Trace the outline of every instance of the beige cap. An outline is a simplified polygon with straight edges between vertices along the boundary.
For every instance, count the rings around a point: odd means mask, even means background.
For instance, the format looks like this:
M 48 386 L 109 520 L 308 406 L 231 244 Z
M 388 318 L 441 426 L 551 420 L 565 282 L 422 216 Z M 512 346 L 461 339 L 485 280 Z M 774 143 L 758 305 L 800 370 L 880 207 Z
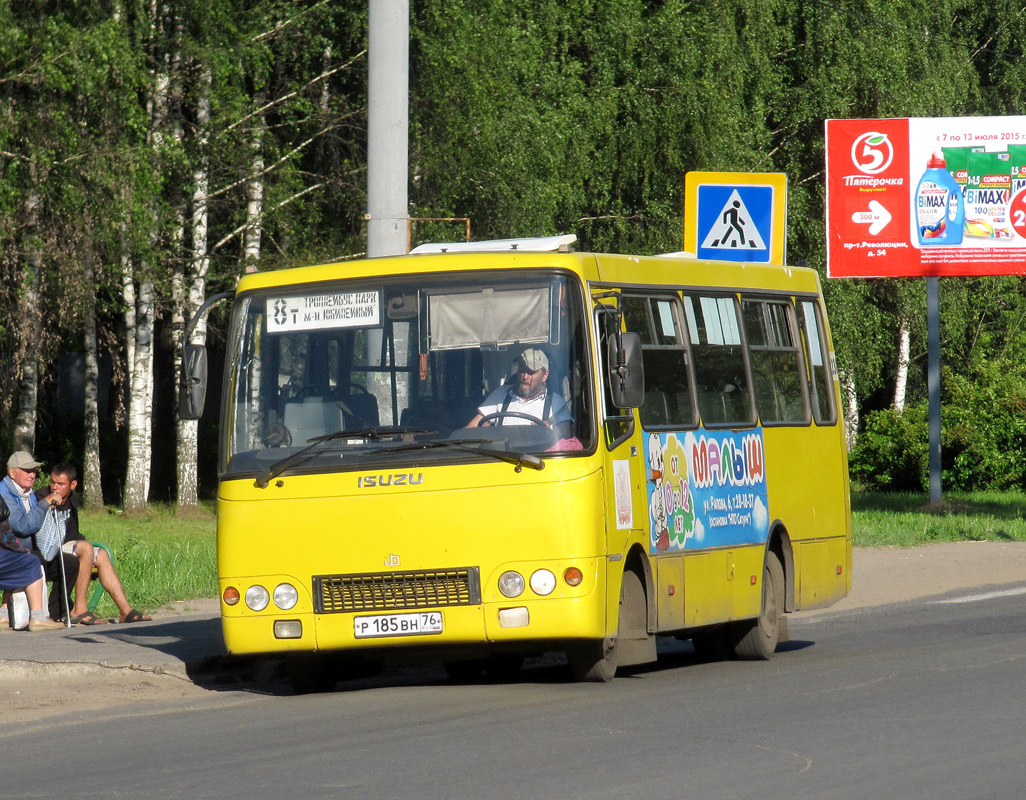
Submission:
M 548 359 L 544 352 L 536 348 L 528 348 L 520 355 L 519 360 L 532 372 L 542 369 L 549 369 L 549 364 Z
M 7 463 L 8 470 L 19 468 L 25 470 L 32 470 L 42 466 L 41 462 L 37 462 L 29 452 L 24 450 L 19 450 L 11 455 Z

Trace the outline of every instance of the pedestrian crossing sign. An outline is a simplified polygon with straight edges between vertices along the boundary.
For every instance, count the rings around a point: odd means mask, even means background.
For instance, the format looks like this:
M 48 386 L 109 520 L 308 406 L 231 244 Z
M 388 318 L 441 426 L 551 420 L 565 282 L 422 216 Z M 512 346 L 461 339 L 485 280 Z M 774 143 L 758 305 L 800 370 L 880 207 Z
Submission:
M 740 173 L 690 172 L 686 175 L 685 198 L 685 236 L 684 249 L 704 259 L 777 264 L 785 264 L 786 234 L 786 175 L 779 173 Z

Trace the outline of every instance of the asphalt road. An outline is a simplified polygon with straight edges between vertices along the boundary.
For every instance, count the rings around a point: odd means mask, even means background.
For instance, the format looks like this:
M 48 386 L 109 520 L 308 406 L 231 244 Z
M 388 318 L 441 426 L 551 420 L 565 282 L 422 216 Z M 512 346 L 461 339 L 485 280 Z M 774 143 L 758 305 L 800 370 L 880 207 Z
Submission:
M 994 592 L 973 592 L 791 619 L 789 643 L 769 662 L 698 663 L 687 644 L 674 644 L 662 652 L 659 663 L 603 685 L 573 684 L 557 662 L 537 662 L 515 683 L 452 684 L 437 667 L 400 670 L 323 695 L 294 697 L 283 687 L 269 693 L 231 688 L 152 707 L 53 717 L 32 724 L 0 725 L 0 797 L 253 798 L 521 798 L 887 798 L 1004 798 L 1021 796 L 1026 777 L 1023 755 L 1026 745 L 1026 585 L 1013 585 Z

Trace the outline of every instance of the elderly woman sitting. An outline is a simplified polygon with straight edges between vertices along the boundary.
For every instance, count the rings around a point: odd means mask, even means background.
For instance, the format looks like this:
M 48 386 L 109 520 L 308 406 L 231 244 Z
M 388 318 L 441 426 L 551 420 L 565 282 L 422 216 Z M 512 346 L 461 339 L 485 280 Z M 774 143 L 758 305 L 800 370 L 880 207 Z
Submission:
M 61 629 L 63 625 L 50 619 L 47 611 L 42 608 L 43 577 L 38 559 L 13 543 L 6 535 L 10 532 L 5 521 L 0 526 L 0 567 L 0 589 L 3 593 L 3 599 L 9 619 L 7 625 L 0 612 L 0 632 L 13 630 L 13 617 L 10 608 L 10 597 L 11 591 L 24 589 L 27 597 L 30 610 L 30 619 L 26 629 L 33 632 L 42 630 Z M 7 510 L 0 508 L 0 514 Z

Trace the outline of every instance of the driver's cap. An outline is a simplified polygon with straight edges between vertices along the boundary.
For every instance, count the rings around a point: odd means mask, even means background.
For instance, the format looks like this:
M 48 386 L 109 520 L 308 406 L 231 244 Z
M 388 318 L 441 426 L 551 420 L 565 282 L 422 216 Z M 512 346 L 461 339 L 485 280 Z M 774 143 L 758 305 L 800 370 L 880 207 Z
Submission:
M 519 360 L 532 372 L 542 369 L 549 369 L 549 364 L 548 359 L 544 352 L 536 348 L 527 348 L 520 356 Z

